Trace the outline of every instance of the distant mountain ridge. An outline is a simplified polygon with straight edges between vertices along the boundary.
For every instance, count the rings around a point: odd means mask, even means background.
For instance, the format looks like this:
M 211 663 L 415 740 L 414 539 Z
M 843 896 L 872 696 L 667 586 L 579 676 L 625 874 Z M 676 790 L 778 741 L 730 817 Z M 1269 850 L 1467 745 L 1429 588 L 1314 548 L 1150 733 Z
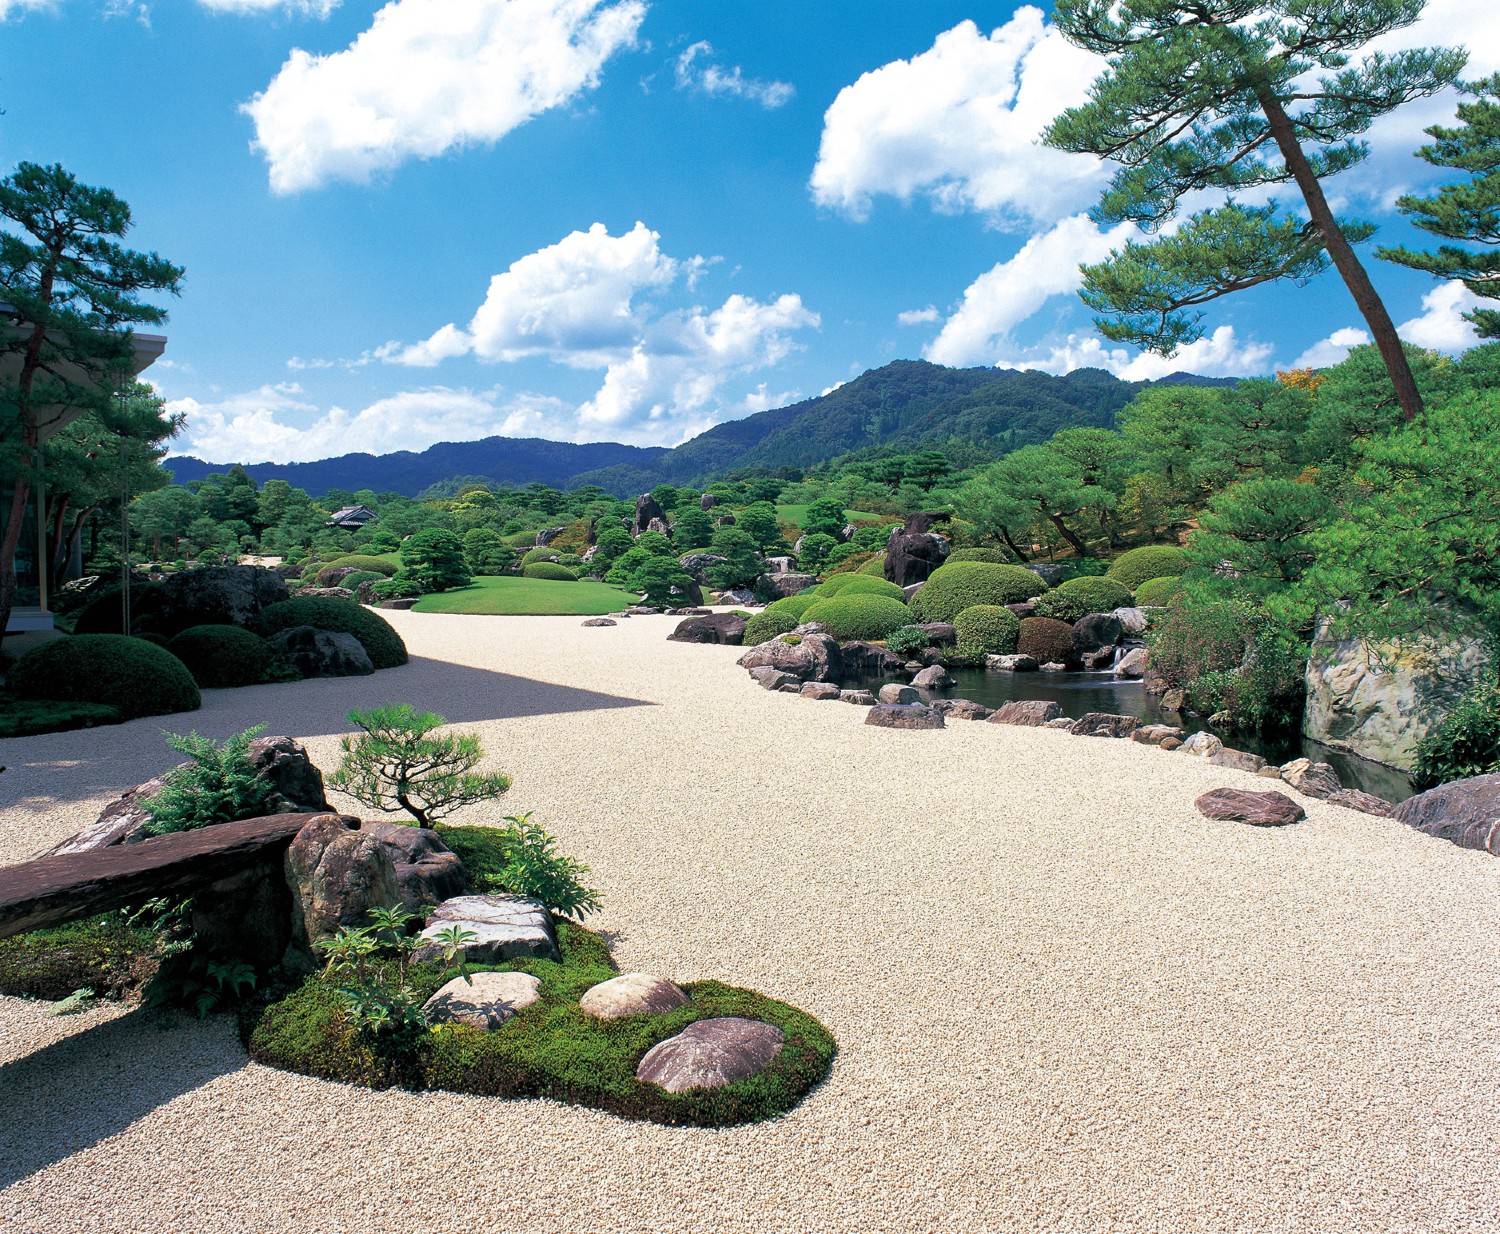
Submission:
M 1235 381 L 1174 374 L 1160 383 L 1123 381 L 1100 369 L 1080 369 L 1062 376 L 1020 370 L 947 368 L 922 361 L 897 361 L 867 372 L 822 396 L 717 425 L 673 449 L 602 443 L 580 444 L 496 437 L 470 442 L 437 444 L 420 453 L 354 454 L 309 463 L 245 465 L 258 484 L 277 477 L 318 496 L 332 488 L 416 494 L 438 482 L 460 476 L 481 476 L 511 486 L 537 482 L 564 489 L 594 484 L 623 497 L 662 483 L 699 484 L 742 468 L 807 468 L 873 445 L 906 448 L 956 439 L 1019 448 L 1070 427 L 1111 427 L 1118 412 L 1141 390 L 1153 384 L 1226 385 Z M 177 482 L 186 483 L 230 466 L 186 457 L 164 460 Z

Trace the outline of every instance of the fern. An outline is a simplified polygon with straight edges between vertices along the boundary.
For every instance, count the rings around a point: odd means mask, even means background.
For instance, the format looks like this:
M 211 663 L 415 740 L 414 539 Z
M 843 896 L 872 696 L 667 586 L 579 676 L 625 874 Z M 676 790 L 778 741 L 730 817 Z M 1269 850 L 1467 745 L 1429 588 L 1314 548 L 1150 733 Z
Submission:
M 194 732 L 185 736 L 163 733 L 167 743 L 192 761 L 168 773 L 163 791 L 143 805 L 150 816 L 142 825 L 142 831 L 150 837 L 259 816 L 265 813 L 275 792 L 274 786 L 258 774 L 249 753 L 250 743 L 266 728 L 263 724 L 230 737 L 221 745 Z

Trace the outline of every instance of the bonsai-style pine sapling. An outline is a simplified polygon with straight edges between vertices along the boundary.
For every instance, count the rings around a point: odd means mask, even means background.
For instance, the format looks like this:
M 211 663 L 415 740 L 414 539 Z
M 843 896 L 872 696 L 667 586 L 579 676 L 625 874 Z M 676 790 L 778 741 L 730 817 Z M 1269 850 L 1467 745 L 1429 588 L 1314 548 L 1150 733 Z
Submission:
M 363 735 L 342 738 L 343 762 L 328 780 L 331 786 L 382 812 L 407 811 L 422 828 L 431 828 L 442 817 L 458 807 L 496 798 L 510 788 L 510 777 L 502 773 L 483 774 L 473 771 L 484 755 L 478 737 L 472 734 L 431 735 L 446 723 L 443 716 L 430 712 L 420 712 L 408 704 L 390 704 L 364 712 L 350 711 L 349 720 L 363 730 Z

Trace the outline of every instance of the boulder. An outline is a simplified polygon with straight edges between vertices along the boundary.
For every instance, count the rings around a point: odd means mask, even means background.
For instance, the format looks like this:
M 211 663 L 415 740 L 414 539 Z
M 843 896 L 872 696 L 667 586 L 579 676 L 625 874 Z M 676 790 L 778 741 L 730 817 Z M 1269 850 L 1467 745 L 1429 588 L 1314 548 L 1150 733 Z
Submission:
M 1006 703 L 988 719 L 992 723 L 1031 727 L 1042 727 L 1062 716 L 1062 709 L 1056 701 L 1031 699 L 1027 700 L 1014 700 Z
M 1159 746 L 1169 738 L 1173 738 L 1180 742 L 1184 735 L 1184 730 L 1175 726 L 1155 724 L 1141 726 L 1132 732 L 1131 736 L 1134 741 L 1144 744 Z
M 442 950 L 435 937 L 448 927 L 457 926 L 477 936 L 465 949 L 468 962 L 476 964 L 493 964 L 514 959 L 544 959 L 561 962 L 550 914 L 542 903 L 534 899 L 506 894 L 487 894 L 453 897 L 438 905 L 422 932 L 422 937 L 430 942 L 415 953 L 418 959 L 435 959 Z
M 597 984 L 584 993 L 579 1002 L 580 1010 L 601 1019 L 612 1019 L 635 1015 L 659 1015 L 683 1006 L 689 1001 L 687 995 L 673 983 L 645 973 L 625 973 Z
M 268 645 L 292 663 L 304 678 L 325 678 L 370 675 L 376 671 L 364 647 L 353 634 L 324 630 L 304 624 L 279 631 L 265 639 Z
M 1220 751 L 1208 757 L 1208 761 L 1214 765 L 1257 774 L 1268 765 L 1266 760 L 1258 755 L 1224 746 Z
M 1123 623 L 1111 613 L 1087 614 L 1072 625 L 1072 648 L 1075 655 L 1080 658 L 1097 656 L 1104 652 L 1112 652 L 1124 635 Z
M 765 574 L 790 574 L 796 572 L 797 560 L 795 556 L 774 556 L 765 558 Z
M 924 581 L 907 585 L 903 587 L 903 602 L 909 604 L 918 592 L 925 586 L 925 579 Z
M 848 676 L 875 677 L 893 676 L 902 671 L 902 661 L 886 649 L 867 642 L 854 641 L 841 644 L 841 655 L 844 674 Z
M 951 699 L 937 700 L 931 705 L 946 718 L 955 718 L 976 721 L 984 721 L 994 714 L 992 709 L 968 699 Z
M 390 849 L 376 835 L 360 830 L 358 820 L 341 815 L 322 815 L 312 818 L 293 839 L 284 857 L 285 876 L 292 893 L 292 930 L 294 942 L 305 951 L 332 937 L 340 927 L 367 926 L 370 908 L 393 907 L 403 900 Z
M 1161 700 L 1160 705 L 1163 710 L 1172 712 L 1181 713 L 1186 709 L 1186 702 L 1185 691 L 1181 689 L 1169 689 L 1161 693 Z
M 1055 587 L 1062 581 L 1065 571 L 1063 566 L 1047 563 L 1025 563 L 1024 567 L 1036 574 L 1047 584 L 1049 588 Z
M 933 665 L 918 672 L 913 679 L 912 685 L 920 689 L 937 690 L 950 687 L 955 681 L 942 665 Z
M 1396 807 L 1393 816 L 1400 821 L 1426 834 L 1449 841 L 1460 846 L 1500 856 L 1500 773 L 1491 773 L 1444 784 L 1416 795 Z
M 952 518 L 947 512 L 921 512 L 908 515 L 903 525 L 892 529 L 887 544 L 884 571 L 886 579 L 904 588 L 925 581 L 943 562 L 950 550 L 949 539 L 932 531 L 933 526 Z
M 1315 763 L 1306 758 L 1299 758 L 1280 767 L 1281 778 L 1295 789 L 1307 796 L 1326 800 L 1343 787 L 1332 765 L 1322 762 Z
M 760 603 L 754 591 L 746 588 L 734 588 L 719 593 L 719 603 L 726 605 L 743 606 L 754 606 Z
M 1123 607 L 1113 610 L 1112 615 L 1121 622 L 1124 633 L 1128 636 L 1137 637 L 1145 633 L 1148 627 L 1148 620 L 1144 611 L 1137 607 Z
M 1127 738 L 1141 725 L 1138 717 L 1109 713 L 1089 712 L 1074 722 L 1068 730 L 1072 735 L 1079 736 L 1118 738 Z
M 599 617 L 585 620 L 581 623 L 582 627 L 589 628 L 613 627 L 618 624 L 616 620 L 606 617 Z
M 1291 824 L 1305 818 L 1305 812 L 1301 806 L 1280 792 L 1219 788 L 1201 795 L 1195 801 L 1196 808 L 1207 817 L 1219 821 L 1235 821 L 1257 826 L 1279 826 Z
M 881 703 L 870 709 L 864 722 L 868 725 L 909 730 L 924 729 L 940 729 L 945 727 L 943 714 L 934 708 L 917 704 L 889 704 Z
M 815 577 L 809 574 L 790 572 L 778 572 L 761 575 L 757 582 L 757 592 L 770 600 L 789 597 L 815 585 L 817 581 Z
M 155 613 L 152 626 L 168 635 L 198 624 L 232 624 L 246 627 L 265 607 L 289 598 L 288 582 L 275 571 L 261 567 L 235 565 L 192 568 L 175 573 L 166 578 L 154 600 Z
M 632 536 L 637 537 L 645 531 L 650 529 L 651 523 L 655 521 L 664 524 L 666 520 L 665 512 L 648 492 L 638 497 L 634 516 L 630 528 Z
M 400 823 L 367 820 L 361 824 L 360 831 L 377 839 L 385 848 L 392 861 L 403 905 L 414 914 L 425 906 L 436 905 L 461 894 L 468 888 L 468 874 L 459 856 L 448 848 L 433 830 Z
M 626 611 L 626 616 L 649 616 L 660 615 L 664 610 L 655 606 L 637 604 L 629 607 Z
M 800 695 L 802 687 L 802 684 L 794 678 L 778 687 L 778 692 Z
M 918 691 L 912 687 L 898 683 L 890 683 L 881 687 L 878 693 L 879 703 L 908 705 L 922 703 L 922 698 Z
M 1181 748 L 1184 753 L 1204 758 L 1209 758 L 1223 749 L 1223 741 L 1216 736 L 1207 732 L 1198 732 L 1193 734 L 1184 741 Z
M 1158 743 L 1160 749 L 1167 751 L 1174 751 L 1180 748 L 1183 744 L 1182 740 L 1174 737 L 1169 737 L 1162 740 Z
M 810 682 L 802 685 L 798 692 L 801 697 L 819 701 L 836 700 L 840 698 L 841 692 L 840 687 L 833 683 L 815 682 Z
M 985 665 L 987 669 L 993 671 L 1026 672 L 1038 671 L 1039 666 L 1037 660 L 1032 656 L 1016 654 L 1008 655 L 991 655 L 986 657 Z
M 1138 680 L 1144 677 L 1148 661 L 1148 653 L 1145 647 L 1136 647 L 1130 649 L 1114 663 L 1112 671 L 1116 677 L 1133 680 Z
M 655 1045 L 643 1057 L 637 1069 L 637 1079 L 644 1083 L 653 1083 L 672 1093 L 705 1088 L 718 1088 L 758 1074 L 771 1064 L 781 1049 L 785 1039 L 782 1030 L 762 1022 L 736 1017 L 724 1017 L 695 1022 L 682 1032 Z
M 864 706 L 874 706 L 878 701 L 875 695 L 868 690 L 858 689 L 846 689 L 840 691 L 840 698 L 843 702 Z
M 384 600 L 377 606 L 382 609 L 398 611 L 412 610 L 419 602 L 420 597 L 407 597 Z
M 467 979 L 461 976 L 447 982 L 423 1005 L 429 1025 L 452 1023 L 463 1024 L 482 1030 L 496 1030 L 521 1010 L 540 1001 L 540 979 L 518 971 L 473 973 Z
M 1039 671 L 1049 673 L 1059 673 L 1068 671 L 1065 663 L 1054 661 L 1048 661 L 1040 665 Z
M 663 517 L 661 518 L 651 518 L 645 530 L 656 532 L 664 536 L 670 537 L 670 525 L 667 519 Z
M 668 641 L 738 646 L 743 644 L 747 619 L 734 613 L 711 613 L 705 616 L 690 617 L 679 624 L 668 637 Z
M 1371 815 L 1385 817 L 1393 817 L 1397 808 L 1393 803 L 1370 793 L 1354 789 L 1341 789 L 1327 798 L 1329 803 Z
M 1043 727 L 1050 729 L 1063 730 L 1069 730 L 1074 722 L 1070 717 L 1064 715 L 1046 722 Z
M 793 685 L 800 688 L 800 680 L 791 674 L 771 666 L 761 666 L 750 669 L 750 675 L 759 685 L 770 691 L 779 691 L 784 685 Z
M 710 493 L 704 493 L 700 498 L 700 510 L 707 511 L 713 508 L 718 504 L 718 500 L 716 496 Z
M 295 597 L 327 598 L 353 601 L 357 599 L 357 593 L 347 588 L 335 585 L 321 586 L 310 585 L 297 588 L 293 593 Z
M 1036 606 L 1034 600 L 1027 600 L 1007 604 L 1003 606 L 1015 614 L 1021 620 L 1034 616 L 1036 612 Z
M 686 573 L 701 584 L 707 581 L 707 572 L 714 566 L 725 564 L 727 559 L 721 556 L 710 553 L 688 553 L 680 558 L 680 564 Z
M 929 646 L 949 646 L 956 643 L 956 627 L 950 623 L 942 622 L 919 623 L 917 628 L 927 635 Z
M 534 547 L 549 547 L 558 536 L 562 534 L 564 527 L 551 527 L 540 530 L 536 533 Z
M 715 519 L 715 525 L 719 527 L 734 526 L 738 523 L 736 517 L 731 513 L 726 513 Z
M 773 667 L 802 681 L 837 681 L 843 674 L 843 662 L 839 644 L 827 634 L 813 633 L 798 637 L 796 642 L 784 641 L 790 636 L 784 635 L 753 648 L 739 658 L 738 664 L 744 668 Z

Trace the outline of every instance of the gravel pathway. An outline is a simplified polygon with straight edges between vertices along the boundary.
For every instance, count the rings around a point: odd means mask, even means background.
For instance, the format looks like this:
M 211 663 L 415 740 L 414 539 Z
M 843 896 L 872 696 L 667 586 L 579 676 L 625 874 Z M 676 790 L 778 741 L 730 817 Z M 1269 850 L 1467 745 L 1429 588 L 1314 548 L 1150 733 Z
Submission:
M 316 762 L 331 767 L 349 706 L 403 699 L 480 728 L 494 764 L 515 776 L 503 812 L 531 810 L 595 871 L 621 968 L 747 984 L 812 1011 L 834 1031 L 842 1050 L 829 1082 L 779 1122 L 722 1131 L 667 1129 L 553 1104 L 353 1090 L 247 1064 L 226 1016 L 205 1023 L 109 1007 L 64 1020 L 20 1000 L 0 998 L 0 1226 L 9 1231 L 529 1232 L 995 1231 L 1493 1234 L 1500 1226 L 1500 946 L 1500 861 L 1312 800 L 1307 823 L 1273 832 L 1201 819 L 1191 800 L 1210 787 L 1263 781 L 1131 743 L 955 721 L 942 733 L 866 728 L 860 708 L 763 693 L 734 664 L 736 649 L 666 643 L 667 621 L 644 617 L 589 631 L 568 619 L 393 614 L 414 663 L 367 679 L 206 692 L 202 712 L 164 722 L 221 736 L 258 722 L 305 739 Z M 86 822 L 112 793 L 169 763 L 157 719 L 114 728 L 9 741 L 0 750 L 0 860 L 16 861 Z

